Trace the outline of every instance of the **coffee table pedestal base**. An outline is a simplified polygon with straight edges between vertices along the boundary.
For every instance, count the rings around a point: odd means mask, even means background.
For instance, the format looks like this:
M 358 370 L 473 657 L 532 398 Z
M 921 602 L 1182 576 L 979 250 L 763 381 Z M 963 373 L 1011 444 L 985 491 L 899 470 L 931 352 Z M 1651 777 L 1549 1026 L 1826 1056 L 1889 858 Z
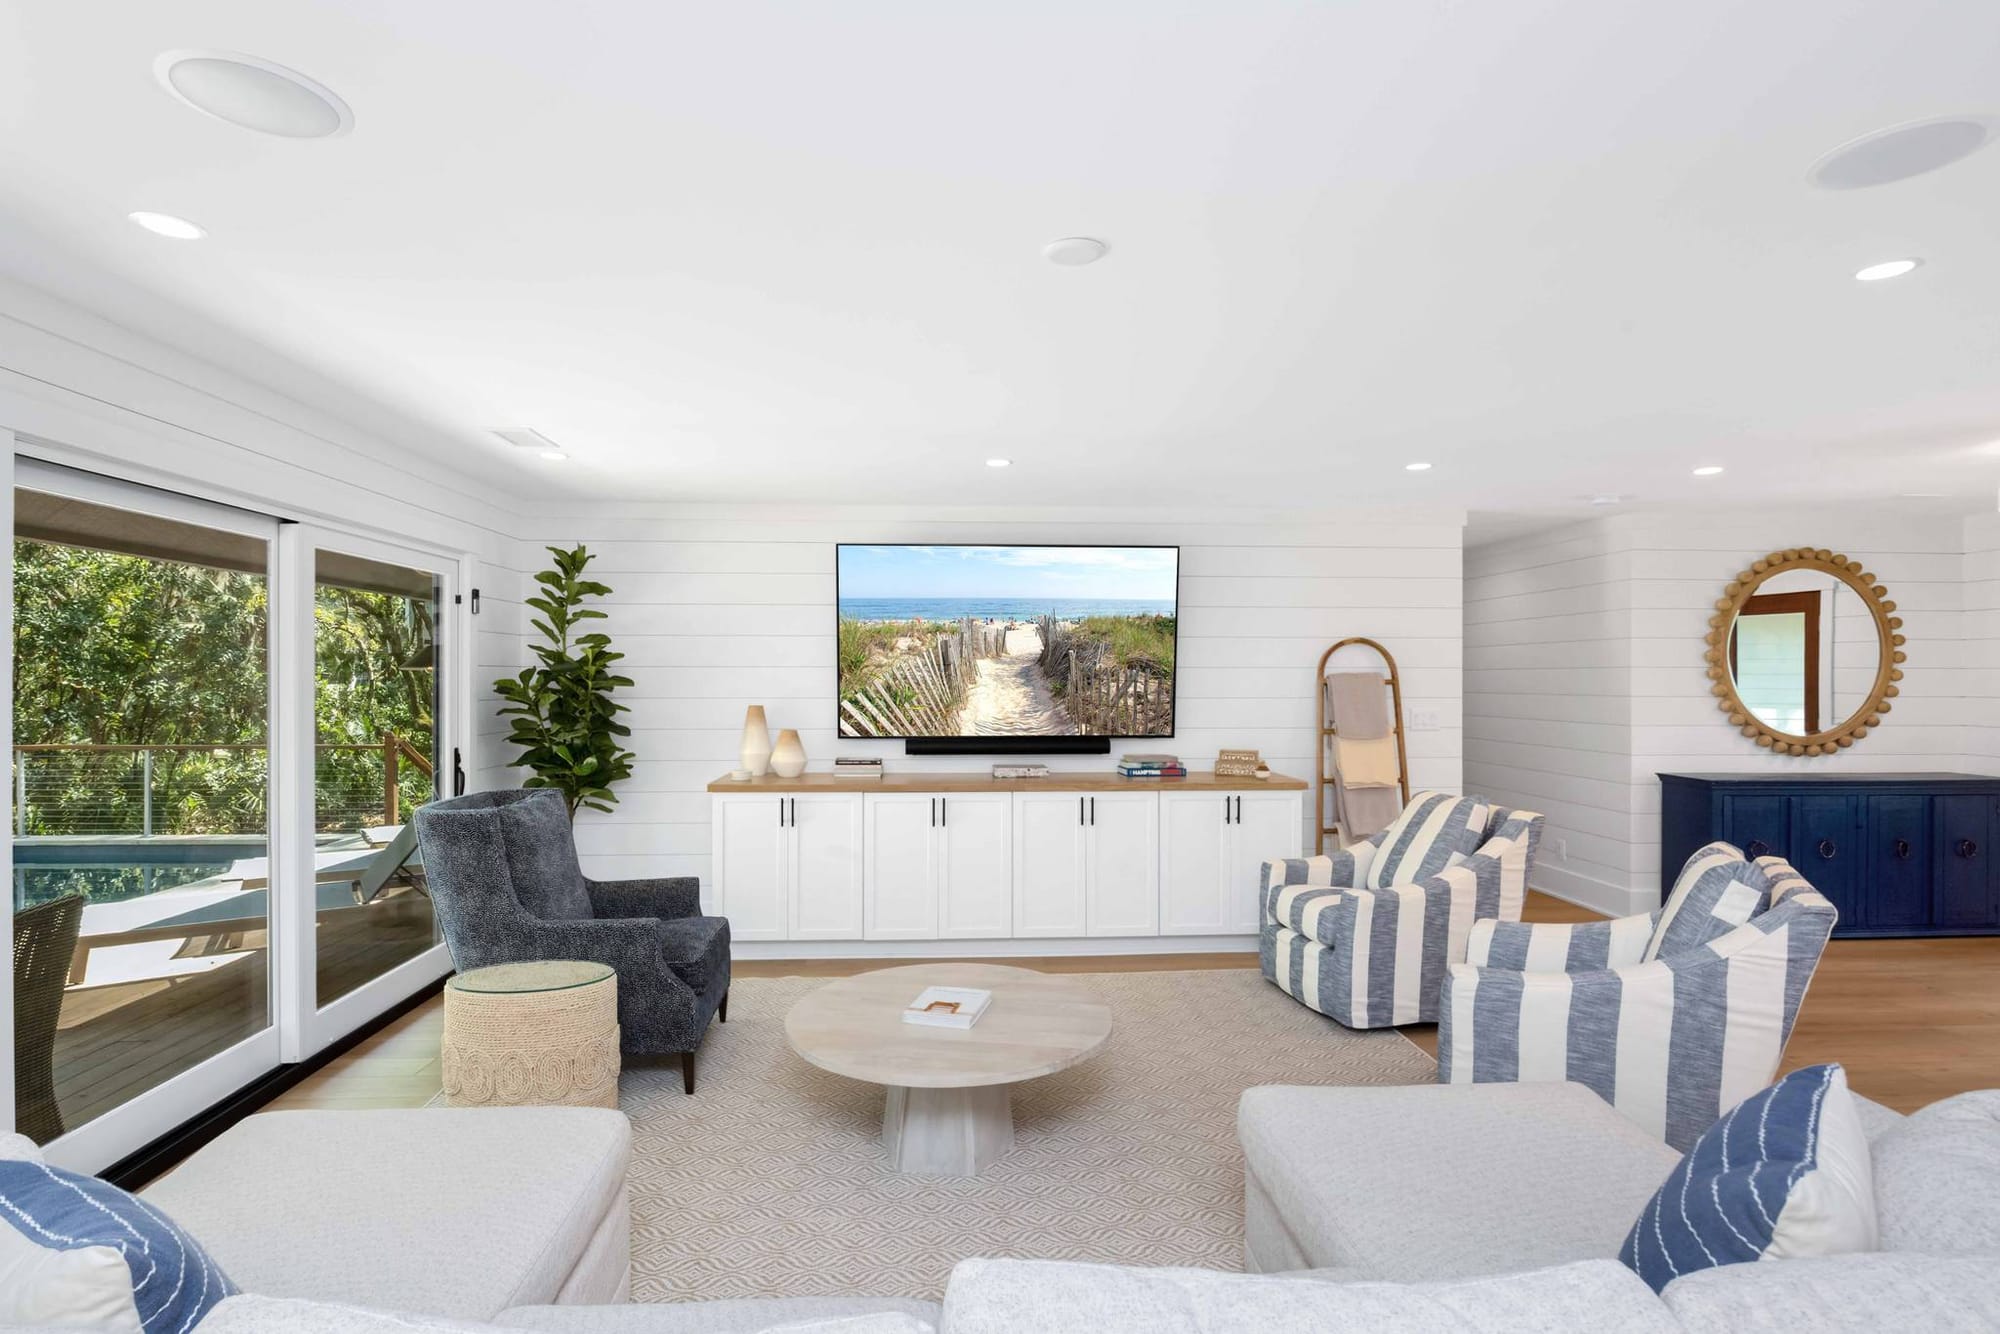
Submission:
M 884 1142 L 891 1165 L 896 1171 L 913 1174 L 959 1176 L 976 1176 L 1013 1145 L 1010 1090 L 1006 1084 L 947 1088 L 888 1087 L 884 1115 Z

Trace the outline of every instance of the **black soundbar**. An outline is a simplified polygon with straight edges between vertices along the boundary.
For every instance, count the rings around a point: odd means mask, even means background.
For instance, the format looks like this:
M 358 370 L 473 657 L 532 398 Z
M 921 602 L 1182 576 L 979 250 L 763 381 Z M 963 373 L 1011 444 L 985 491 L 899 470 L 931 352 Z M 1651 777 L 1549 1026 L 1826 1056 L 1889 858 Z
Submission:
M 1100 755 L 1109 753 L 1111 738 L 1100 736 L 1059 736 L 1037 737 L 976 736 L 972 737 L 933 737 L 905 739 L 906 754 L 914 756 L 1011 755 L 1051 754 L 1056 755 Z

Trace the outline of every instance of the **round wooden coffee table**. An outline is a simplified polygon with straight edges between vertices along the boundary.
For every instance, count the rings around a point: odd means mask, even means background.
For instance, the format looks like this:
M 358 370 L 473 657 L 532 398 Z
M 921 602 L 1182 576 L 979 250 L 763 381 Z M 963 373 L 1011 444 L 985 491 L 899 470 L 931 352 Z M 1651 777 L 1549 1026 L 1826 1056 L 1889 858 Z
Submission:
M 897 1171 L 936 1175 L 975 1176 L 1013 1145 L 1010 1085 L 1065 1069 L 1095 1054 L 1110 1039 L 1112 1011 L 1089 990 L 1065 978 L 1012 967 L 975 964 L 928 964 L 881 969 L 830 983 L 797 1001 L 786 1016 L 787 1037 L 800 1056 L 815 1066 L 854 1079 L 885 1085 L 884 1144 Z M 980 988 L 993 992 L 990 1006 L 969 1030 L 906 1023 L 901 1012 L 928 986 Z

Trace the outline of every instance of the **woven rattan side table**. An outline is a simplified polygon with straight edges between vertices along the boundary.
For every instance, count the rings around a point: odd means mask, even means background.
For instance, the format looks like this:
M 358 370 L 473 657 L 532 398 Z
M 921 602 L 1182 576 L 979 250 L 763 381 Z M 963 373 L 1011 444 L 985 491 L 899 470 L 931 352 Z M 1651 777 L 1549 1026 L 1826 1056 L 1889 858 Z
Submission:
M 550 961 L 496 965 L 457 975 L 446 984 L 442 1082 L 447 1105 L 457 1107 L 523 1105 L 617 1106 L 620 1057 L 615 970 L 590 962 Z

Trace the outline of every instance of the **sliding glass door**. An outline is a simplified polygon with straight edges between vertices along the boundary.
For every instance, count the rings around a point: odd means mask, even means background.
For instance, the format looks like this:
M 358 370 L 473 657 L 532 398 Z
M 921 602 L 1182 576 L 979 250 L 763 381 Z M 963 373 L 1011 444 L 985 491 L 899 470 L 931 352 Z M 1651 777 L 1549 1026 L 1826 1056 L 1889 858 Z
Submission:
M 303 1060 L 447 973 L 410 816 L 449 785 L 454 559 L 21 460 L 14 493 L 14 671 L 11 787 L 14 1123 L 66 1164 L 94 1170 L 121 1158 L 287 1061 Z
M 147 1117 L 132 1108 L 164 1088 L 160 1117 L 193 1112 L 273 1065 L 269 794 L 272 697 L 269 563 L 279 524 L 268 518 L 58 470 L 22 468 L 15 491 L 12 831 L 16 1127 L 43 1144 L 66 1134 L 114 1148 L 134 1144 Z

